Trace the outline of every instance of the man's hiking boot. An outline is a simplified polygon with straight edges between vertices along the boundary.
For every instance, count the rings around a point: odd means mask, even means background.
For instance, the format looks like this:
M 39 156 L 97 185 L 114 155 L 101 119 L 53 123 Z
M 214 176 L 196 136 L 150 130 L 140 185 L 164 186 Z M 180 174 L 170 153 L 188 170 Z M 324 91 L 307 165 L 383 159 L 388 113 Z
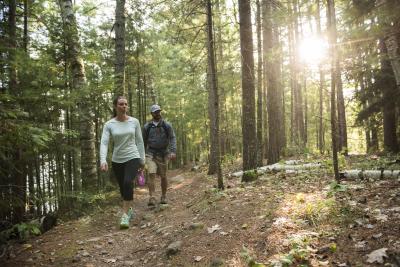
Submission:
M 166 198 L 166 196 L 161 196 L 160 203 L 161 204 L 168 204 L 168 202 Z
M 148 206 L 151 207 L 155 207 L 156 203 L 156 201 L 155 197 L 150 197 L 149 199 Z
M 129 216 L 125 213 L 124 213 L 121 218 L 120 225 L 120 229 L 125 229 L 129 228 Z
M 134 213 L 132 208 L 129 208 L 127 215 L 128 215 L 129 221 L 133 220 L 134 217 Z

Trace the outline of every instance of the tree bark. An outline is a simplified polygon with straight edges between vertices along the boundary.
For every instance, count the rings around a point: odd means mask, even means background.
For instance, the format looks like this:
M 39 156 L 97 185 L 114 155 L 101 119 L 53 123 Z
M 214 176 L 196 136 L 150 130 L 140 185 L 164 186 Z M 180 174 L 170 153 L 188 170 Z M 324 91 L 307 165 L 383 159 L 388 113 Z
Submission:
M 297 133 L 296 134 L 297 138 L 296 143 L 299 147 L 304 148 L 305 146 L 305 132 L 304 119 L 303 98 L 301 81 L 301 77 L 303 74 L 299 63 L 298 54 L 299 56 L 298 48 L 296 44 L 299 43 L 300 38 L 299 29 L 299 8 L 297 0 L 292 0 L 294 24 L 293 27 L 294 34 L 293 39 L 293 44 L 294 44 L 292 52 L 293 52 L 293 73 L 290 74 L 295 76 L 293 77 L 294 99 L 294 122 L 296 126 Z
M 278 162 L 280 158 L 280 136 L 281 134 L 280 129 L 281 117 L 280 101 L 278 87 L 278 72 L 277 68 L 279 68 L 277 57 L 274 57 L 274 51 L 276 50 L 274 38 L 272 16 L 272 4 L 270 0 L 263 0 L 263 36 L 264 58 L 264 67 L 266 71 L 267 89 L 267 100 L 268 122 L 268 130 L 269 142 L 267 159 L 268 157 L 268 164 L 272 164 Z
M 336 77 L 337 99 L 338 121 L 338 150 L 339 152 L 343 152 L 344 156 L 348 154 L 347 143 L 347 125 L 345 112 L 345 108 L 343 92 L 343 87 L 341 75 L 340 58 L 341 58 L 340 53 L 338 48 L 336 48 L 337 53 L 336 60 Z M 334 45 L 336 46 L 336 38 L 334 41 Z
M 125 13 L 125 0 L 116 0 L 115 19 L 115 24 L 114 28 L 115 32 L 115 76 L 115 83 L 114 96 L 125 95 Z
M 323 118 L 323 94 L 325 83 L 325 75 L 323 69 L 322 63 L 320 63 L 318 67 L 319 69 L 319 78 L 320 76 L 319 83 L 319 109 L 318 130 L 318 148 L 320 152 L 320 154 L 324 154 L 325 144 L 325 136 Z M 322 36 L 321 24 L 320 13 L 320 0 L 317 0 L 317 10 L 316 14 L 317 24 L 317 32 L 318 36 Z
M 23 1 L 24 5 L 24 15 L 23 13 L 24 19 L 23 37 L 23 47 L 25 52 L 28 52 L 28 23 L 29 7 L 28 0 L 25 0 Z
M 327 0 L 327 9 L 328 27 L 329 41 L 331 61 L 331 135 L 333 167 L 334 171 L 335 180 L 339 182 L 339 170 L 338 166 L 337 145 L 337 129 L 336 106 L 336 100 L 335 102 L 336 94 L 336 80 L 337 76 L 336 69 L 336 56 L 337 56 L 335 47 L 336 39 L 336 32 L 335 9 L 334 0 Z
M 219 100 L 217 82 L 217 77 L 215 59 L 214 42 L 213 21 L 211 1 L 207 0 L 206 4 L 207 24 L 207 39 L 208 61 L 208 79 L 209 95 L 208 99 L 209 103 L 210 135 L 210 157 L 208 174 L 213 174 L 217 173 L 218 177 L 218 189 L 223 189 L 224 188 L 221 169 L 220 148 L 219 123 Z
M 220 131 L 220 155 L 222 159 L 227 152 L 228 154 L 228 135 L 229 135 L 226 117 L 227 112 L 226 105 L 226 95 L 225 88 L 223 83 L 219 83 L 218 86 L 219 93 L 219 97 Z M 217 69 L 222 70 L 224 69 L 224 58 L 223 49 L 224 51 L 222 33 L 223 27 L 221 19 L 221 15 L 216 17 L 216 22 L 217 39 L 216 43 L 217 49 L 217 57 L 216 55 L 217 63 Z M 217 14 L 221 14 L 222 10 L 224 10 L 225 4 L 223 0 L 216 0 L 215 10 Z
M 382 87 L 383 97 L 384 101 L 383 110 L 383 126 L 384 148 L 386 152 L 390 152 L 397 153 L 399 150 L 397 140 L 396 129 L 397 125 L 396 114 L 396 101 L 398 98 L 393 96 L 399 95 L 397 92 L 396 82 L 393 71 L 388 56 L 388 50 L 386 46 L 386 42 L 381 38 L 379 44 L 380 45 L 381 61 L 381 71 L 383 76 Z
M 254 72 L 253 43 L 251 19 L 251 15 L 250 0 L 239 0 L 240 35 L 240 43 L 242 59 L 241 61 L 242 79 L 242 105 L 243 119 L 242 123 L 243 165 L 243 170 L 250 170 L 255 168 L 257 164 L 257 151 L 256 146 L 257 142 L 255 116 L 255 95 Z M 244 175 L 242 179 L 246 182 L 246 175 Z
M 71 0 L 59 0 L 64 27 L 64 33 L 66 41 L 69 62 L 72 79 L 72 89 L 81 92 L 81 99 L 78 105 L 80 111 L 79 116 L 80 149 L 81 151 L 81 173 L 83 188 L 89 192 L 95 192 L 97 189 L 97 175 L 96 168 L 95 145 L 94 128 L 92 116 L 92 112 L 90 109 L 90 93 L 86 85 L 86 78 L 83 60 L 81 56 L 81 49 L 75 16 Z
M 256 14 L 257 36 L 257 49 L 258 53 L 257 64 L 257 142 L 258 140 L 257 149 L 257 165 L 262 167 L 262 161 L 264 157 L 263 148 L 263 97 L 262 92 L 263 94 L 263 89 L 262 65 L 263 63 L 262 58 L 262 54 L 261 25 L 261 13 L 260 0 L 257 0 L 256 3 L 257 9 Z

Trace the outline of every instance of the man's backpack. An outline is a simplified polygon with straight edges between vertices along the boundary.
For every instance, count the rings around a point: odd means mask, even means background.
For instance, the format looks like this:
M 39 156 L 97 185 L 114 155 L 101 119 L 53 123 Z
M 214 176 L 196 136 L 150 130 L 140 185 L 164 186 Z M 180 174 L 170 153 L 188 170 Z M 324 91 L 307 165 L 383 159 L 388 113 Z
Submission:
M 164 121 L 163 119 L 160 126 L 164 129 L 167 139 L 169 140 L 169 133 L 168 128 L 165 122 Z M 151 127 L 151 123 L 147 123 L 145 126 L 146 138 L 148 138 L 150 131 Z M 152 127 L 155 128 L 157 127 Z

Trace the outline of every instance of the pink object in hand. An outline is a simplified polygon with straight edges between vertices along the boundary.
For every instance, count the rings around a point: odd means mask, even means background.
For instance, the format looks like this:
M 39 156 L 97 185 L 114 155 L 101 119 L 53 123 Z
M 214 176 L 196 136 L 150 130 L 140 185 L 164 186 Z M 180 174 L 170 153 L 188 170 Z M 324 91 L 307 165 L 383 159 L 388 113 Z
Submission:
M 145 179 L 143 171 L 142 171 L 140 172 L 139 173 L 137 179 L 138 185 L 140 186 L 144 186 L 145 184 Z

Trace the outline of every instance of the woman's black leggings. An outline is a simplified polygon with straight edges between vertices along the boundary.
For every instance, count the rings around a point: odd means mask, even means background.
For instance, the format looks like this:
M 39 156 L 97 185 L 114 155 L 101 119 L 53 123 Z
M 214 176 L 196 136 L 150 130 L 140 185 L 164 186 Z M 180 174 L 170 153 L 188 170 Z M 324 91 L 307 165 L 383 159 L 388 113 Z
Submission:
M 129 201 L 133 200 L 133 182 L 135 177 L 137 176 L 139 167 L 140 167 L 140 159 L 138 158 L 134 158 L 136 159 L 133 159 L 123 163 L 119 163 L 113 162 L 112 163 L 113 170 L 116 177 L 119 185 L 120 191 L 122 197 L 124 201 Z

